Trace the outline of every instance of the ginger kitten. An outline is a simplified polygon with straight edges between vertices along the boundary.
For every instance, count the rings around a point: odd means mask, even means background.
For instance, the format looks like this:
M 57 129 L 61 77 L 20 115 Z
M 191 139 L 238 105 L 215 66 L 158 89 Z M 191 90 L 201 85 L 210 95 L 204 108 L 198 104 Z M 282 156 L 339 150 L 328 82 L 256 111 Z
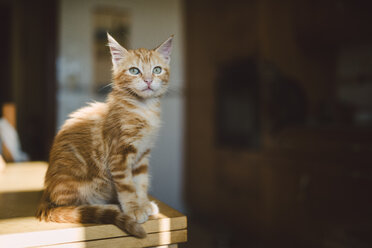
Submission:
M 160 126 L 160 100 L 168 88 L 170 55 L 172 46 L 172 36 L 154 50 L 141 49 L 133 50 L 127 50 L 119 44 L 108 34 L 108 38 L 113 64 L 113 88 L 105 103 L 93 103 L 73 113 L 63 126 L 55 138 L 50 154 L 49 166 L 45 178 L 45 188 L 42 199 L 37 212 L 37 217 L 41 220 L 60 222 L 113 224 L 129 233 L 141 238 L 145 237 L 146 233 L 140 224 L 146 222 L 148 217 L 158 212 L 158 207 L 154 202 L 150 202 L 147 195 L 149 180 L 148 170 L 149 162 L 149 155 Z

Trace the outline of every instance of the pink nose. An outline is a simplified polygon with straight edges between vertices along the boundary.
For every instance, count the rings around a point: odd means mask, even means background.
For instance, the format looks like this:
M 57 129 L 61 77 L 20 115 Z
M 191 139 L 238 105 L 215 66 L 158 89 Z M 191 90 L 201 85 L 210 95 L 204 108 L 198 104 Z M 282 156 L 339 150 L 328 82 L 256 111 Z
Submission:
M 144 79 L 144 82 L 149 86 L 150 86 L 153 80 L 151 79 Z

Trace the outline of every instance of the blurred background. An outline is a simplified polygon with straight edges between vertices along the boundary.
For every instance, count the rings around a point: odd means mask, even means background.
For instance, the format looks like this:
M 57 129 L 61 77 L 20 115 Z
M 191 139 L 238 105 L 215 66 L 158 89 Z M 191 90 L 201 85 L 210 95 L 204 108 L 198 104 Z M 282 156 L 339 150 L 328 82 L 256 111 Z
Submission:
M 189 241 L 180 247 L 372 247 L 372 54 L 372 2 L 365 0 L 233 0 L 229 1 L 209 0 L 0 0 L 0 105 L 11 102 L 16 108 L 16 126 L 22 149 L 33 160 L 47 160 L 50 147 L 55 134 L 71 112 L 93 100 L 103 101 L 109 90 L 111 61 L 106 42 L 107 31 L 127 48 L 154 48 L 174 33 L 175 37 L 171 65 L 171 89 L 163 100 L 163 125 L 152 156 L 152 195 L 187 215 L 189 220 Z

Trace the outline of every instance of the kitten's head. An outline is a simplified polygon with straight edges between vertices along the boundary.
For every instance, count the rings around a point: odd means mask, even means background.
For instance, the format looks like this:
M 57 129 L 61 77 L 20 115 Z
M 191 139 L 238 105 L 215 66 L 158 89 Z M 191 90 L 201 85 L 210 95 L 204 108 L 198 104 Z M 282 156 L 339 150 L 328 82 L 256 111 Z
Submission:
M 131 93 L 131 94 L 144 99 L 162 96 L 166 91 L 168 87 L 170 54 L 171 54 L 173 35 L 159 46 L 151 51 L 143 48 L 134 50 L 127 50 L 123 47 L 108 34 L 109 45 L 112 57 L 113 67 L 114 89 Z

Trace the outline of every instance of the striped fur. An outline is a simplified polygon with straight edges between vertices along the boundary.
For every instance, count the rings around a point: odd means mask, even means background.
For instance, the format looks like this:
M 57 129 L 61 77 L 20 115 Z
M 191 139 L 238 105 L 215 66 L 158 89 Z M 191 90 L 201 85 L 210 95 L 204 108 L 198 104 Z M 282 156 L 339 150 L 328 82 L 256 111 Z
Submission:
M 149 165 L 149 155 L 160 126 L 160 99 L 167 90 L 169 77 L 169 59 L 172 37 L 154 50 L 141 49 L 133 50 L 125 50 L 109 35 L 109 45 L 113 60 L 113 89 L 105 103 L 93 103 L 73 113 L 63 126 L 55 138 L 50 154 L 49 166 L 45 178 L 45 190 L 37 212 L 37 217 L 41 220 L 60 222 L 113 224 L 133 235 L 143 238 L 147 235 L 140 224 L 146 221 L 149 216 L 157 213 L 158 209 L 155 203 L 149 201 L 147 194 L 149 183 L 148 169 Z M 134 75 L 130 73 L 129 68 L 137 67 L 141 73 Z M 153 68 L 157 66 L 162 67 L 161 73 L 153 73 Z

